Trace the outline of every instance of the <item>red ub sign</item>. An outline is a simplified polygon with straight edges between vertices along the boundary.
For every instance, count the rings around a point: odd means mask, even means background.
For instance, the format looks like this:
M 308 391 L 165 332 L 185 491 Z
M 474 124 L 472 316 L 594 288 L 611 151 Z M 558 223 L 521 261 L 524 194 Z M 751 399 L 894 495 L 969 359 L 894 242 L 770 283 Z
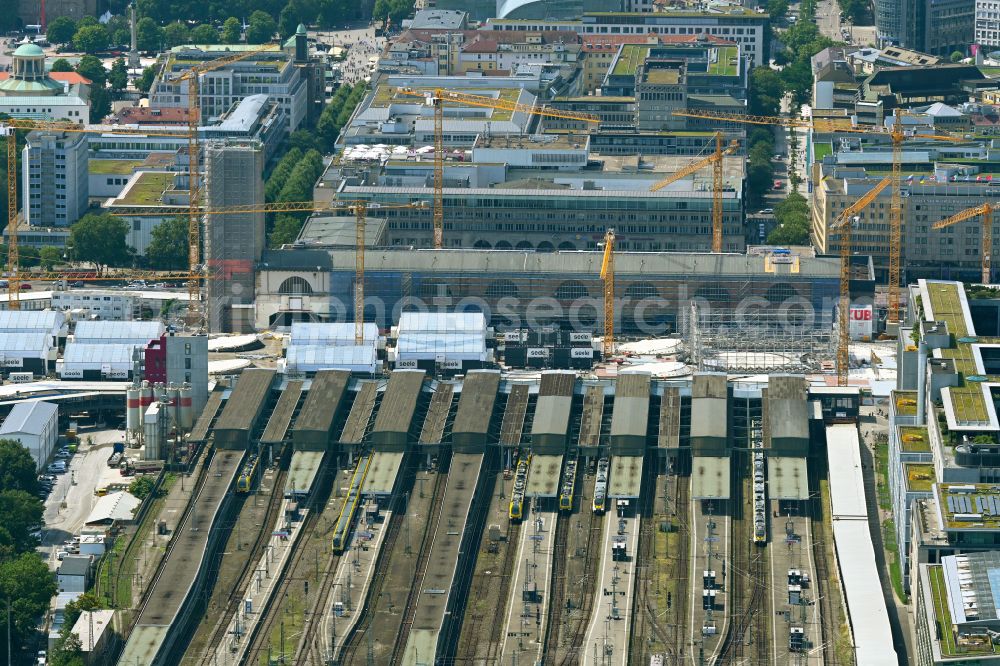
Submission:
M 849 316 L 849 335 L 852 340 L 871 340 L 873 332 L 873 309 L 871 305 L 865 306 L 851 306 Z

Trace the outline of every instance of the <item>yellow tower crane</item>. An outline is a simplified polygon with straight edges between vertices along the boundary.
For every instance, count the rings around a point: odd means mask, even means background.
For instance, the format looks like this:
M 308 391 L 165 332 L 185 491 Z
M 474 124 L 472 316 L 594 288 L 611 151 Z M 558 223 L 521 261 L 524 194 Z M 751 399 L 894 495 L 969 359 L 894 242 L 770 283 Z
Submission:
M 336 200 L 329 202 L 304 201 L 300 202 L 278 202 L 261 205 L 242 205 L 199 210 L 199 215 L 244 214 L 289 212 L 315 212 L 348 211 L 355 215 L 356 235 L 354 302 L 356 344 L 361 345 L 363 341 L 364 307 L 365 297 L 365 276 L 366 216 L 370 210 L 387 210 L 427 208 L 426 202 L 421 201 L 405 204 L 382 204 L 361 200 Z M 113 216 L 126 217 L 153 216 L 160 217 L 173 213 L 182 214 L 187 209 L 178 207 L 175 211 L 161 209 L 155 213 L 138 209 L 112 213 Z
M 738 142 L 734 140 L 723 150 L 722 143 L 723 137 L 721 132 L 715 134 L 715 151 L 710 155 L 694 162 L 650 187 L 650 191 L 658 191 L 669 185 L 710 165 L 713 167 L 713 221 L 712 253 L 721 253 L 723 241 L 723 157 L 733 153 L 738 147 Z
M 849 363 L 849 331 L 850 285 L 851 234 L 855 216 L 874 201 L 884 189 L 892 183 L 891 178 L 885 178 L 857 201 L 840 213 L 831 225 L 831 231 L 841 235 L 840 250 L 840 293 L 838 319 L 837 372 L 839 386 L 846 387 L 848 383 Z
M 941 229 L 978 216 L 981 220 L 982 230 L 981 265 L 981 280 L 983 284 L 989 284 L 991 280 L 992 227 L 992 215 L 995 209 L 989 202 L 981 205 L 969 208 L 937 222 L 932 225 L 931 229 Z
M 20 288 L 22 279 L 43 280 L 34 274 L 22 277 L 19 268 L 18 210 L 17 146 L 16 137 L 17 131 L 47 131 L 77 133 L 104 133 L 112 135 L 131 135 L 173 137 L 185 137 L 188 133 L 187 129 L 175 131 L 151 131 L 104 125 L 92 125 L 86 126 L 65 120 L 55 121 L 14 118 L 0 120 L 0 135 L 6 136 L 7 152 L 7 173 L 8 207 L 7 229 L 8 235 L 8 254 L 6 268 L 7 276 L 8 309 L 16 310 L 20 308 Z M 53 272 L 45 275 L 51 279 L 60 279 Z M 194 281 L 196 272 L 193 265 L 190 272 Z
M 590 114 L 545 108 L 521 103 L 441 89 L 420 90 L 400 87 L 397 92 L 406 95 L 425 98 L 427 104 L 433 107 L 434 115 L 434 186 L 433 219 L 434 247 L 440 250 L 443 246 L 443 233 L 444 217 L 443 208 L 444 156 L 443 125 L 443 108 L 446 103 L 517 112 L 547 117 L 564 119 L 596 124 L 600 122 L 598 117 Z
M 200 143 L 198 133 L 200 122 L 199 82 L 198 76 L 265 52 L 273 52 L 281 46 L 268 44 L 260 47 L 224 56 L 189 68 L 170 77 L 164 77 L 166 83 L 177 85 L 187 81 L 188 109 L 188 145 L 189 203 L 188 212 L 189 262 L 193 273 L 201 261 L 201 249 L 199 159 Z M 189 304 L 189 315 L 199 321 L 204 310 L 201 306 L 201 285 L 199 280 L 191 278 L 188 282 Z
M 847 118 L 841 121 L 827 119 L 813 120 L 767 116 L 743 115 L 732 113 L 695 110 L 675 111 L 672 115 L 737 123 L 764 125 L 778 125 L 788 127 L 800 127 L 822 132 L 841 132 L 888 136 L 892 143 L 892 177 L 893 184 L 890 207 L 889 282 L 888 322 L 896 324 L 900 322 L 899 309 L 900 279 L 901 268 L 902 188 L 901 177 L 902 145 L 906 140 L 919 139 L 960 142 L 965 139 L 949 135 L 907 133 L 903 127 L 902 118 L 905 114 L 899 109 L 895 109 L 892 128 L 873 127 L 867 128 L 854 126 Z
M 604 359 L 607 360 L 614 352 L 614 310 L 615 276 L 614 259 L 615 233 L 613 229 L 608 229 L 605 235 L 604 248 L 600 276 L 603 281 L 604 295 L 604 334 L 602 348 Z

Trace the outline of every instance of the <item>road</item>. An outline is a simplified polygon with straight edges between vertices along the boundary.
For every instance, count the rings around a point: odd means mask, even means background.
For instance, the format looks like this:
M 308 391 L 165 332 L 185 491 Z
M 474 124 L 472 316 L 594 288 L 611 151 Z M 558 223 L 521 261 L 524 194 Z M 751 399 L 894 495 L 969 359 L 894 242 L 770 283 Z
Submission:
M 58 481 L 45 502 L 43 518 L 44 526 L 39 550 L 53 569 L 58 565 L 54 555 L 61 545 L 80 532 L 96 501 L 94 491 L 107 467 L 107 458 L 111 454 L 113 441 L 123 441 L 124 432 L 119 430 L 84 430 L 80 435 L 79 451 L 70 460 L 67 473 L 57 476 Z

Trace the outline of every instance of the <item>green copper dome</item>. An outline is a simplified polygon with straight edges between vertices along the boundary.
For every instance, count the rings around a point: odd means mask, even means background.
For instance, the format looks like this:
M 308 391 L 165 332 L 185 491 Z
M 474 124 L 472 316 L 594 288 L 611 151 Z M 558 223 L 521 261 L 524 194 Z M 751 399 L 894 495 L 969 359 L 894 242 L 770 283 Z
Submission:
M 14 51 L 13 56 L 18 57 L 44 57 L 44 52 L 40 47 L 33 43 L 25 43 L 20 46 Z
M 304 25 L 300 23 L 297 28 L 296 30 L 296 34 L 299 35 L 306 35 L 307 33 L 306 29 Z

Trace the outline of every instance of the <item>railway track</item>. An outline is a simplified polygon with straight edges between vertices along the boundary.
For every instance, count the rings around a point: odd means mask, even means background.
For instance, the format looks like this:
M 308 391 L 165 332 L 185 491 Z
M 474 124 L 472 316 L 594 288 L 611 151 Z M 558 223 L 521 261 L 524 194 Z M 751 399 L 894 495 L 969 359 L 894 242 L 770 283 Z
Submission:
M 550 654 L 555 659 L 559 642 L 561 621 L 565 605 L 565 592 L 567 581 L 567 546 L 570 520 L 568 516 L 558 515 L 554 540 L 552 569 L 549 587 L 551 592 L 548 610 L 549 616 L 545 626 L 545 637 L 543 651 L 543 661 L 548 663 Z
M 218 621 L 210 636 L 200 662 L 211 664 L 217 646 L 225 639 L 231 618 L 237 613 L 243 603 L 244 593 L 251 583 L 255 572 L 254 568 L 262 556 L 281 511 L 283 502 L 283 491 L 287 472 L 279 468 L 272 484 L 264 518 L 261 522 L 250 551 L 237 577 L 237 583 L 230 592 Z
M 337 657 L 337 663 L 348 664 L 353 663 L 358 651 L 362 646 L 365 635 L 368 631 L 374 617 L 374 609 L 369 600 L 378 598 L 382 591 L 388 572 L 388 561 L 395 552 L 395 545 L 403 524 L 405 516 L 405 511 L 395 511 L 391 517 L 379 555 L 379 560 L 375 568 L 371 584 L 365 602 L 361 608 L 361 615 L 344 641 L 343 647 Z M 316 661 L 315 664 L 323 664 L 328 662 Z
M 816 589 L 815 595 L 819 597 L 821 615 L 820 619 L 824 664 L 831 666 L 840 666 L 836 650 L 831 647 L 835 645 L 838 636 L 836 620 L 837 616 L 832 597 L 832 590 L 827 589 L 830 571 L 827 560 L 827 544 L 831 542 L 826 536 L 823 514 L 822 498 L 819 492 L 820 488 L 815 464 L 809 464 L 811 497 L 809 511 L 812 550 L 814 569 L 813 578 Z
M 736 498 L 740 511 L 739 516 L 734 516 L 732 522 L 731 566 L 727 578 L 729 588 L 726 601 L 730 614 L 726 632 L 715 664 L 722 665 L 748 663 L 767 664 L 770 636 L 766 629 L 769 618 L 766 599 L 767 585 L 767 550 L 753 543 L 753 529 L 752 512 L 748 518 L 743 498 L 747 493 L 746 483 L 741 480 L 738 485 L 742 490 L 740 496 Z M 753 654 L 745 654 L 748 643 L 753 645 Z
M 580 598 L 579 613 L 568 618 L 566 622 L 560 624 L 560 633 L 566 632 L 569 640 L 564 642 L 565 646 L 562 658 L 555 662 L 560 666 L 573 666 L 579 663 L 590 619 L 595 607 L 595 595 L 599 573 L 597 569 L 600 562 L 603 531 L 604 515 L 598 515 L 588 510 L 589 528 L 587 532 L 587 543 L 585 548 L 584 575 L 580 588 Z M 582 510 L 587 511 L 585 506 Z
M 427 527 L 422 538 L 412 584 L 409 591 L 401 625 L 394 644 L 391 658 L 389 663 L 395 664 L 401 663 L 414 619 L 416 608 L 427 567 L 434 536 L 443 508 L 443 497 L 447 484 L 447 474 L 442 468 L 436 476 L 433 491 Z
M 673 558 L 672 569 L 673 579 L 678 581 L 677 593 L 668 600 L 672 617 L 672 635 L 668 647 L 683 656 L 686 636 L 688 605 L 690 595 L 688 589 L 690 570 L 690 530 L 685 519 L 689 514 L 690 477 L 678 476 L 675 488 L 673 511 L 678 529 L 677 551 Z
M 318 666 L 328 663 L 325 654 L 327 643 L 320 638 L 319 630 L 327 616 L 326 610 L 333 590 L 333 580 L 342 557 L 331 550 L 325 565 L 321 581 L 318 585 L 317 596 L 312 608 L 312 613 L 308 617 L 303 628 L 303 634 L 296 651 L 293 664 L 310 663 Z

